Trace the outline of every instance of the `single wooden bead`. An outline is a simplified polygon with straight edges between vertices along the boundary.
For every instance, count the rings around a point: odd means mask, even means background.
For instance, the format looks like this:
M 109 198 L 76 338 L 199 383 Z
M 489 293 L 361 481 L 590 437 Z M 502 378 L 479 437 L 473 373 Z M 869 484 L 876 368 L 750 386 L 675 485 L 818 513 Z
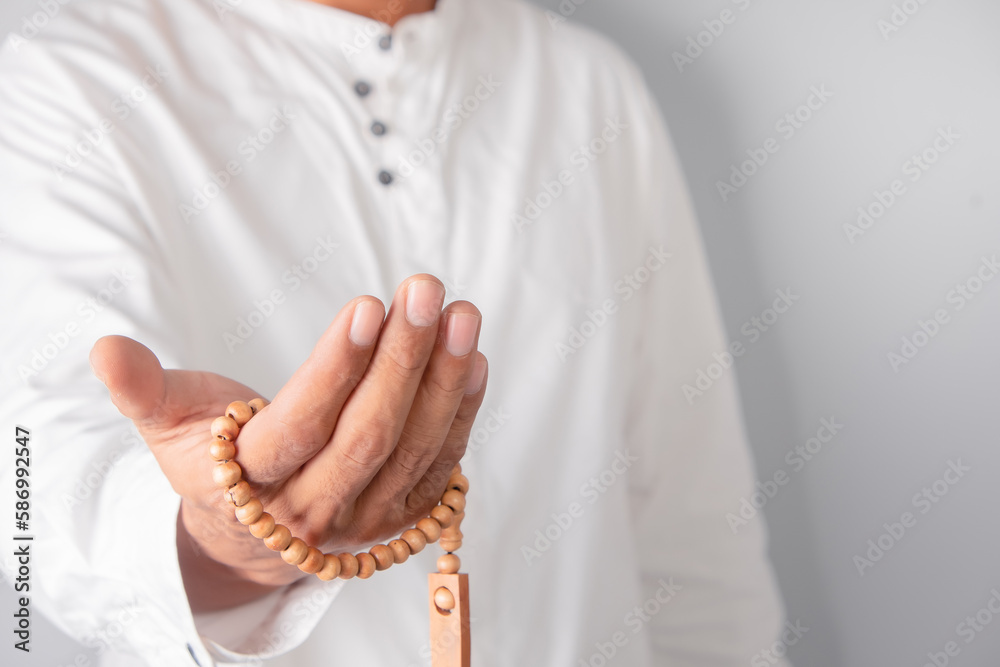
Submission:
M 249 530 L 252 535 L 260 540 L 268 537 L 275 531 L 276 523 L 272 515 L 264 512 L 257 520 L 249 525 Z
M 253 498 L 242 506 L 236 508 L 235 513 L 237 520 L 244 525 L 248 525 L 258 520 L 263 514 L 263 506 L 260 500 L 256 498 Z
M 394 564 L 401 564 L 406 562 L 410 555 L 410 547 L 403 539 L 396 539 L 389 542 L 388 546 L 393 551 Z
M 442 538 L 439 542 L 439 546 L 447 552 L 453 552 L 458 550 L 462 545 L 462 538 Z
M 350 579 L 357 575 L 359 568 L 359 564 L 357 559 L 353 554 L 347 553 L 341 553 L 338 557 L 341 563 L 341 570 L 338 576 L 342 579 Z
M 446 528 L 453 523 L 455 515 L 453 510 L 449 507 L 445 505 L 436 505 L 430 513 L 430 516 L 438 522 L 442 528 Z
M 212 434 L 216 439 L 224 441 L 234 441 L 238 435 L 240 428 L 239 424 L 234 419 L 229 416 L 222 416 L 217 418 L 212 422 L 211 429 Z
M 445 505 L 453 509 L 456 514 L 462 512 L 466 506 L 466 499 L 465 494 L 454 489 L 448 489 L 442 497 L 441 504 Z
M 319 579 L 325 581 L 330 581 L 339 576 L 341 569 L 341 562 L 338 556 L 331 554 L 326 554 L 324 557 L 324 564 L 321 570 L 316 573 Z
M 442 531 L 441 539 L 449 540 L 462 539 L 463 535 L 462 531 L 460 529 L 460 525 L 461 521 L 456 518 L 455 522 L 447 528 Z
M 209 452 L 211 457 L 218 462 L 234 459 L 236 451 L 235 445 L 232 442 L 224 440 L 216 439 L 211 443 Z
M 237 507 L 243 507 L 253 496 L 252 491 L 248 483 L 244 480 L 241 480 L 234 485 L 230 487 L 223 492 L 228 502 Z
M 325 561 L 324 554 L 318 549 L 314 547 L 307 547 L 307 556 L 302 562 L 298 564 L 298 568 L 303 572 L 310 574 L 317 574 L 325 565 Z
M 298 565 L 306 560 L 309 550 L 308 545 L 302 540 L 296 537 L 292 537 L 288 546 L 280 552 L 282 559 L 287 563 L 293 565 Z
M 254 398 L 248 402 L 248 405 L 251 409 L 254 415 L 255 415 L 270 403 L 267 400 L 262 398 Z
M 439 572 L 443 574 L 454 574 L 459 572 L 461 565 L 460 558 L 456 555 L 452 553 L 441 555 L 437 560 L 437 567 Z
M 448 588 L 440 587 L 434 592 L 434 603 L 439 610 L 450 611 L 454 609 L 456 604 L 455 597 Z
M 285 526 L 277 523 L 269 536 L 264 538 L 264 542 L 267 547 L 273 551 L 282 551 L 291 544 L 292 536 L 290 530 Z
M 427 539 L 424 533 L 417 529 L 410 529 L 403 532 L 400 539 L 406 542 L 410 549 L 411 554 L 416 554 L 423 550 L 427 543 Z
M 455 523 L 442 531 L 442 535 L 439 544 L 445 551 L 453 552 L 462 546 L 463 534 L 460 528 L 461 519 L 464 515 L 464 513 L 461 515 L 457 515 Z
M 248 422 L 254 413 L 248 404 L 243 401 L 234 401 L 227 406 L 225 415 L 233 419 L 240 428 Z
M 434 543 L 440 538 L 442 529 L 440 524 L 437 521 L 430 517 L 426 517 L 417 522 L 416 527 L 419 530 L 426 536 L 428 543 Z
M 389 569 L 394 563 L 394 554 L 392 550 L 388 545 L 380 544 L 371 548 L 369 552 L 376 561 L 376 570 L 381 571 Z
M 237 483 L 242 478 L 242 470 L 236 462 L 231 460 L 226 462 L 220 463 L 215 466 L 212 473 L 215 484 L 221 488 L 226 489 Z
M 362 552 L 355 555 L 358 563 L 358 572 L 356 576 L 360 579 L 366 579 L 371 577 L 376 570 L 377 564 L 373 556 L 367 552 Z
M 458 474 L 454 474 L 449 478 L 447 486 L 448 489 L 454 489 L 459 491 L 463 494 L 467 494 L 469 487 L 469 481 L 467 477 L 460 473 Z
M 464 536 L 462 531 L 450 528 L 442 532 L 441 540 L 462 540 Z
M 465 512 L 463 511 L 454 514 L 453 522 L 448 527 L 443 530 L 443 536 L 447 536 L 450 534 L 460 533 L 460 528 L 465 516 Z

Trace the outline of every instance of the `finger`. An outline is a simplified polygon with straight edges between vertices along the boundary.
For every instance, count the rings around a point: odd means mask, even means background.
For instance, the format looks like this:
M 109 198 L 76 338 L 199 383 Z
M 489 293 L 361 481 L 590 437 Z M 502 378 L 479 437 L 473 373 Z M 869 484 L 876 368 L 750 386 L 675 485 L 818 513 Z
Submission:
M 326 445 L 332 434 L 343 406 L 368 367 L 385 314 L 383 303 L 373 297 L 359 297 L 343 308 L 320 339 L 309 357 L 282 388 L 269 406 L 246 425 L 238 440 L 240 461 L 247 472 L 248 479 L 264 484 L 285 479 Z
M 90 361 L 94 374 L 107 386 L 113 403 L 125 417 L 133 420 L 143 439 L 156 455 L 166 473 L 170 472 L 171 460 L 162 457 L 160 449 L 179 440 L 192 429 L 202 428 L 208 437 L 208 423 L 221 414 L 231 400 L 248 400 L 256 395 L 252 389 L 214 373 L 173 370 L 164 370 L 154 353 L 139 342 L 123 336 L 106 336 L 96 342 L 90 353 Z M 173 480 L 180 479 L 167 474 Z
M 159 406 L 164 402 L 166 387 L 164 370 L 154 353 L 141 343 L 124 336 L 113 335 L 100 338 L 94 345 L 89 356 L 91 367 L 96 377 L 103 382 L 108 389 L 113 403 L 123 415 L 137 422 L 147 420 L 155 415 Z
M 425 515 L 440 499 L 446 484 L 455 466 L 465 454 L 468 442 L 476 417 L 485 397 L 488 380 L 488 361 L 481 352 L 476 352 L 474 369 L 469 378 L 465 394 L 452 422 L 451 427 L 436 458 L 431 464 L 422 478 L 412 489 L 407 496 L 405 505 L 412 516 Z
M 467 302 L 457 302 L 450 305 L 443 314 L 440 334 L 413 401 L 398 443 L 365 492 L 365 502 L 383 503 L 392 502 L 398 505 L 425 474 L 440 452 L 464 396 L 477 362 L 476 352 L 482 318 L 475 306 Z
M 303 468 L 303 482 L 308 486 L 318 482 L 331 490 L 326 499 L 333 507 L 342 506 L 356 499 L 390 454 L 399 437 L 435 343 L 445 291 L 439 280 L 425 273 L 407 279 L 397 291 L 369 368 L 344 407 L 330 444 Z

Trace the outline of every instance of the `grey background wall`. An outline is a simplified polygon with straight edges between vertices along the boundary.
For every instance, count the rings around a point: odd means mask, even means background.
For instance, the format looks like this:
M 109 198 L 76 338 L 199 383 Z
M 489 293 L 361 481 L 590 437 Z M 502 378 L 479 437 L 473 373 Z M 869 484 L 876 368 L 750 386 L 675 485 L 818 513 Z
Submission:
M 834 4 L 785 0 L 722 0 L 666 3 L 649 0 L 537 0 L 557 17 L 588 24 L 612 37 L 638 61 L 663 108 L 682 158 L 699 214 L 729 335 L 746 349 L 728 369 L 714 359 L 703 359 L 704 373 L 737 372 L 762 487 L 768 494 L 747 500 L 762 506 L 771 530 L 773 557 L 791 618 L 810 628 L 790 652 L 795 663 L 808 666 L 925 665 L 932 655 L 963 667 L 1000 664 L 1000 623 L 986 605 L 1000 588 L 1000 450 L 997 446 L 1000 366 L 1000 279 L 993 280 L 992 259 L 1000 254 L 1000 128 L 1000 6 L 988 0 L 843 0 Z M 37 651 L 30 664 L 62 665 L 89 654 L 36 620 Z M 0 36 L 15 28 L 36 8 L 34 0 L 5 0 L 0 7 Z M 799 298 L 775 320 L 768 311 L 779 289 Z M 842 425 L 831 439 L 822 419 Z M 7 587 L 2 608 L 13 608 Z

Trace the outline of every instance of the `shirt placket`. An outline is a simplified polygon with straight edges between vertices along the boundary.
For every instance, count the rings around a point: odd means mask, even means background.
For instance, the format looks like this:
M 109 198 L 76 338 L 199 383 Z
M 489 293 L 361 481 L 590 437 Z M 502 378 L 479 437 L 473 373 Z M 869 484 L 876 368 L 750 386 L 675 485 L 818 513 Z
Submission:
M 376 183 L 374 194 L 384 215 L 380 223 L 384 227 L 401 271 L 439 271 L 444 261 L 445 239 L 444 206 L 438 182 L 429 188 L 432 173 L 437 174 L 437 170 L 429 164 L 411 172 L 403 165 L 403 157 L 414 150 L 420 138 L 411 135 L 425 125 L 422 118 L 406 118 L 401 101 L 409 92 L 410 83 L 402 70 L 420 55 L 421 37 L 418 30 L 404 33 L 387 31 L 376 38 L 353 64 L 355 76 L 354 89 L 365 111 L 362 127 L 358 128 L 370 149 L 372 176 Z

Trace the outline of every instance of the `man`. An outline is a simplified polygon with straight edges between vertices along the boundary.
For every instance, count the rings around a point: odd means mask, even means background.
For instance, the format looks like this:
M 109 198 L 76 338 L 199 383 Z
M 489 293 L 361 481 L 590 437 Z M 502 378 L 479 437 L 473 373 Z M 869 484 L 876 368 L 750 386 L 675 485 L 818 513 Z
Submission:
M 363 549 L 408 527 L 432 506 L 459 456 L 471 483 L 461 556 L 471 583 L 474 665 L 742 665 L 775 640 L 781 615 L 759 520 L 733 532 L 724 517 L 751 490 L 752 476 L 731 375 L 722 376 L 691 406 L 681 390 L 703 363 L 726 349 L 688 196 L 670 142 L 637 70 L 607 41 L 516 2 L 475 0 L 310 3 L 300 0 L 78 0 L 39 35 L 7 45 L 0 67 L 0 186 L 5 203 L 0 269 L 10 327 L 3 330 L 3 423 L 31 428 L 36 578 L 33 603 L 76 638 L 98 645 L 107 664 L 207 664 L 273 659 L 273 664 L 417 665 L 427 663 L 426 582 L 438 551 L 430 549 L 365 581 L 323 583 L 300 573 L 247 535 L 212 487 L 206 429 L 229 401 L 261 395 L 274 400 L 240 435 L 238 461 L 270 513 L 325 550 Z

